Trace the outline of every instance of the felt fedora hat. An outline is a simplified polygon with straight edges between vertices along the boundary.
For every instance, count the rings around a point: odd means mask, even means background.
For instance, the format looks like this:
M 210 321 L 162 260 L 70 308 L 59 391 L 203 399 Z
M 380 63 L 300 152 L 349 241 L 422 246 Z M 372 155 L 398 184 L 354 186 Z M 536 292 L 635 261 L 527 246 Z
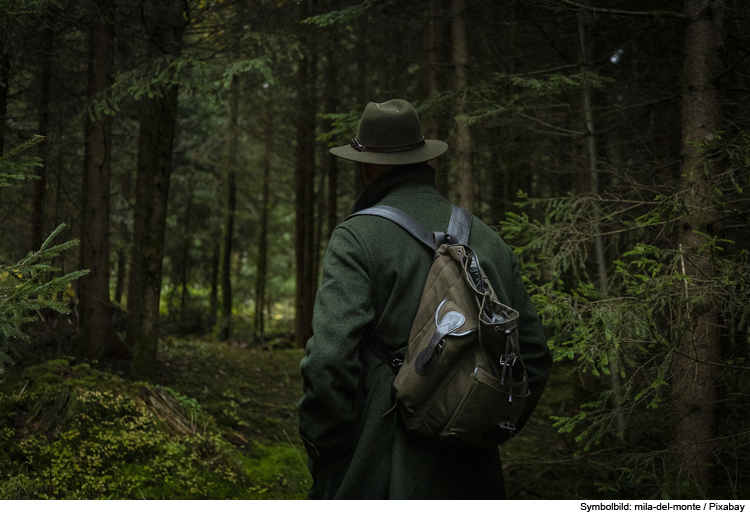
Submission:
M 404 165 L 424 162 L 435 158 L 446 152 L 448 146 L 444 141 L 424 139 L 419 119 L 415 110 L 411 104 L 401 98 L 380 103 L 369 102 L 361 117 L 356 136 L 349 145 L 331 148 L 330 153 L 346 160 L 378 165 Z

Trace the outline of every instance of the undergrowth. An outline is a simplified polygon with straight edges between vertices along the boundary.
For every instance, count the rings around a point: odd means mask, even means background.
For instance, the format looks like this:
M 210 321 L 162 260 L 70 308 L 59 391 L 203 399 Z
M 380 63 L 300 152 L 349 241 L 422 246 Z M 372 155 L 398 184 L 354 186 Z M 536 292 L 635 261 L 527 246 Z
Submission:
M 169 373 L 162 378 L 175 382 L 172 387 L 128 382 L 120 377 L 68 359 L 56 359 L 27 369 L 0 389 L 0 499 L 42 499 L 53 498 L 80 499 L 205 499 L 304 498 L 311 480 L 303 459 L 304 449 L 287 434 L 259 435 L 258 421 L 251 420 L 253 404 L 243 392 L 241 359 L 234 367 L 240 379 L 237 386 L 212 378 L 214 391 L 179 367 L 196 359 L 200 376 L 213 376 L 213 370 L 225 372 L 233 351 L 213 357 L 213 368 L 201 364 L 201 344 L 179 346 L 174 342 L 162 352 L 162 367 Z M 266 410 L 293 407 L 298 387 L 289 388 L 285 405 L 266 402 Z M 293 418 L 286 415 L 268 419 L 285 432 Z M 269 367 L 256 359 L 248 369 L 259 374 Z M 192 385 L 199 397 L 180 391 L 185 385 Z M 215 343 L 202 352 L 230 348 Z M 243 423 L 253 427 L 252 434 L 243 434 Z M 291 352 L 286 364 L 299 360 Z M 227 398 L 226 391 L 234 392 L 236 398 Z

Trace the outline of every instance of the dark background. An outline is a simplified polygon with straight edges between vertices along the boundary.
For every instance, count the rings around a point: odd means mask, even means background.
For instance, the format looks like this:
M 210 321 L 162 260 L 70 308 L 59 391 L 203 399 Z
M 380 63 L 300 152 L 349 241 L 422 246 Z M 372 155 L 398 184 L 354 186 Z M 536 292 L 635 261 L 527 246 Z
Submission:
M 449 142 L 448 154 L 433 161 L 439 190 L 496 229 L 518 254 L 557 362 L 549 387 L 526 431 L 502 447 L 510 498 L 744 498 L 750 493 L 748 449 L 748 217 L 750 4 L 739 0 L 416 0 L 320 1 L 246 0 L 20 0 L 0 5 L 0 174 L 0 343 L 0 498 L 76 498 L 301 497 L 310 482 L 296 430 L 295 402 L 302 392 L 297 365 L 311 331 L 312 306 L 327 240 L 360 191 L 353 165 L 329 156 L 328 147 L 347 143 L 367 102 L 403 98 L 416 105 L 426 137 Z M 78 239 L 81 244 L 37 254 L 50 233 L 63 222 L 67 225 L 48 246 Z

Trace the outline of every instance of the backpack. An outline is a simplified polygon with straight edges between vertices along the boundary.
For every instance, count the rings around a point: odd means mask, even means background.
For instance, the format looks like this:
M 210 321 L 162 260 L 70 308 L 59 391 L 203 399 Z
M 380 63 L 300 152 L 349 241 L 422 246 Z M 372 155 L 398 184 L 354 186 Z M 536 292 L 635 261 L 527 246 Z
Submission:
M 453 206 L 447 233 L 429 233 L 415 220 L 397 208 L 380 205 L 354 213 L 348 217 L 367 215 L 385 218 L 397 224 L 430 250 L 434 258 L 411 329 L 405 358 L 399 358 L 372 333 L 366 335 L 361 345 L 387 364 L 397 373 L 391 390 L 396 403 L 384 418 L 397 408 L 407 431 L 448 442 L 481 447 L 493 447 L 511 439 L 529 394 L 526 371 L 519 353 L 518 329 L 519 313 L 500 303 L 480 265 L 477 255 L 467 246 L 472 218 L 470 211 Z

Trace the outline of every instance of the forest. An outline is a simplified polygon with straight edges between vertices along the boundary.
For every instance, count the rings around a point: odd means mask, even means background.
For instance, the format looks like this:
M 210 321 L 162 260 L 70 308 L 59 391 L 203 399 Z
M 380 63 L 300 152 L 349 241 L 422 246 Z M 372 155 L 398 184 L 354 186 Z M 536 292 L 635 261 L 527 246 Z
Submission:
M 349 144 L 366 103 L 405 98 L 417 108 L 425 137 L 449 142 L 448 153 L 433 161 L 438 191 L 494 228 L 515 252 L 553 353 L 554 370 L 534 415 L 519 436 L 499 447 L 511 499 L 743 499 L 750 491 L 750 2 L 734 0 L 0 0 L 0 499 L 69 499 L 304 498 L 312 482 L 298 430 L 296 404 L 303 392 L 299 364 L 312 331 L 313 307 L 328 239 L 362 190 L 355 165 L 329 155 L 329 147 Z

